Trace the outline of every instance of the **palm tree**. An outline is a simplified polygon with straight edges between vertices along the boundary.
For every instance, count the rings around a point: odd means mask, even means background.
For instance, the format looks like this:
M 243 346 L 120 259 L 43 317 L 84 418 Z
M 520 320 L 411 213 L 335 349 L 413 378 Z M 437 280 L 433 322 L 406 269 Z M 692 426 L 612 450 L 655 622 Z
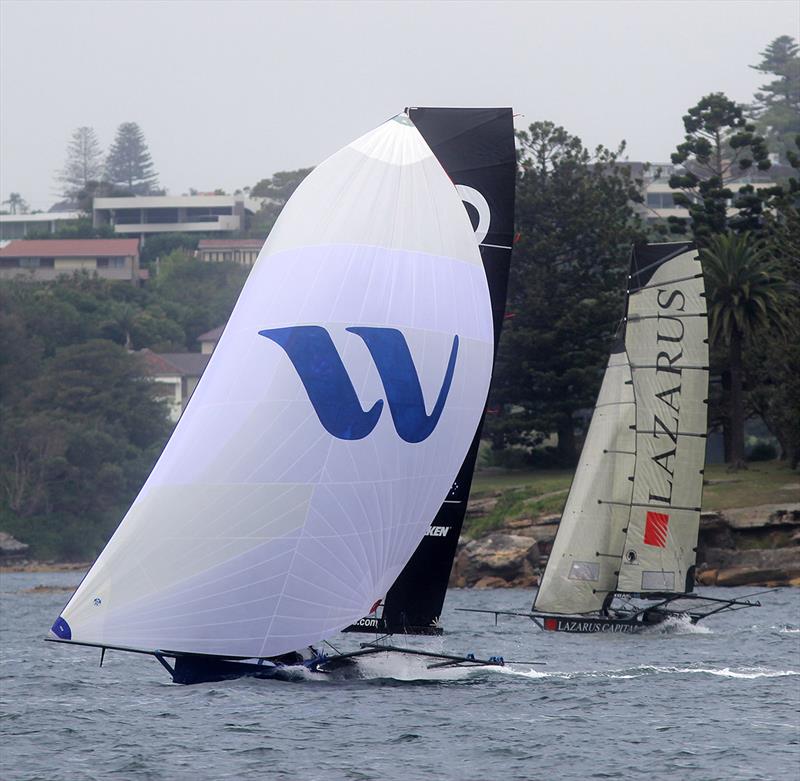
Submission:
M 787 333 L 790 289 L 765 249 L 748 233 L 736 234 L 728 233 L 713 235 L 701 253 L 708 294 L 711 343 L 727 346 L 730 370 L 730 458 L 733 469 L 744 467 L 744 411 L 742 387 L 743 364 L 742 359 L 743 346 L 756 340 L 762 334 L 785 337 Z
M 8 200 L 6 200 L 1 203 L 9 205 L 9 209 L 11 214 L 15 215 L 19 213 L 26 213 L 28 205 L 19 193 L 11 192 Z

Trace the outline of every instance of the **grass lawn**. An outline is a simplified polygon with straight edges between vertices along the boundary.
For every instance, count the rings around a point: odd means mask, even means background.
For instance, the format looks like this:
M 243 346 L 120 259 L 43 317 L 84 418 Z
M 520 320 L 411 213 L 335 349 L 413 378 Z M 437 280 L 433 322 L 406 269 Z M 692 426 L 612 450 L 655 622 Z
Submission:
M 470 498 L 474 502 L 500 494 L 497 503 L 484 516 L 468 517 L 465 529 L 467 536 L 475 536 L 502 525 L 506 521 L 562 512 L 572 478 L 572 472 L 567 470 L 510 470 L 495 468 L 476 470 Z M 800 473 L 793 471 L 783 462 L 753 462 L 748 469 L 737 472 L 728 472 L 726 465 L 712 465 L 706 468 L 703 504 L 704 510 L 720 510 L 764 504 L 789 503 L 800 502 Z
M 791 470 L 785 462 L 771 461 L 769 462 L 755 462 L 748 465 L 748 469 L 737 472 L 728 472 L 725 465 L 711 465 L 706 468 L 704 492 L 702 505 L 705 510 L 720 510 L 765 504 L 794 503 L 800 502 L 800 473 Z

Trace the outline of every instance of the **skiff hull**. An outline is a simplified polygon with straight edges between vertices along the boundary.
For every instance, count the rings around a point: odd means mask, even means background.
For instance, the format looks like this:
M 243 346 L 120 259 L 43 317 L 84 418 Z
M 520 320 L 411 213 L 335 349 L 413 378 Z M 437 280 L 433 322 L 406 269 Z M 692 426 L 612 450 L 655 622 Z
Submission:
M 604 633 L 632 633 L 662 623 L 670 614 L 653 611 L 649 611 L 625 617 L 585 616 L 550 616 L 538 615 L 533 618 L 545 631 L 551 631 L 581 634 Z

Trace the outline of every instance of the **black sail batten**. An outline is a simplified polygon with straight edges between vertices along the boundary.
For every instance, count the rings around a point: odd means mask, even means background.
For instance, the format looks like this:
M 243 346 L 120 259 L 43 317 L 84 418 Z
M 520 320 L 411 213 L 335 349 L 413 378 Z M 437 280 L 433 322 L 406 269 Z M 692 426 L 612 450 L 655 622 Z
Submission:
M 505 314 L 511 247 L 513 243 L 516 164 L 512 108 L 430 108 L 414 107 L 406 111 L 464 198 L 467 211 L 476 230 L 491 299 L 496 353 Z M 439 620 L 465 514 L 480 442 L 483 417 L 470 448 L 447 497 L 431 524 L 431 528 L 387 594 L 380 615 L 366 617 L 344 631 L 420 634 L 440 634 Z

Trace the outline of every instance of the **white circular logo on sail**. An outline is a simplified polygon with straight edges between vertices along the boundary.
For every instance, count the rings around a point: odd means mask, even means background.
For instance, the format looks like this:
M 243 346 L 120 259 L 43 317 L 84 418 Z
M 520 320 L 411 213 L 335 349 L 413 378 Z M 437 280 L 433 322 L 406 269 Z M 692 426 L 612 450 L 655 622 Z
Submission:
M 458 184 L 455 188 L 463 201 L 474 207 L 478 215 L 478 224 L 474 231 L 478 245 L 483 242 L 489 230 L 491 218 L 490 208 L 484 196 L 477 190 L 466 185 Z

